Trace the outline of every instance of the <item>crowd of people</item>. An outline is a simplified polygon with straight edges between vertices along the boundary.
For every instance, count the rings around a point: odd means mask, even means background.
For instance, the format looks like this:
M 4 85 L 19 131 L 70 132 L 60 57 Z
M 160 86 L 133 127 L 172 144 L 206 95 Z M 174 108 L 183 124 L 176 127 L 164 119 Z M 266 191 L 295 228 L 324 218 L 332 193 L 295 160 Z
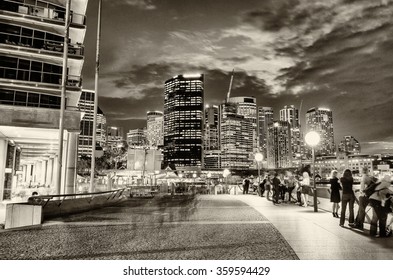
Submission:
M 346 169 L 340 177 L 337 170 L 332 170 L 329 182 L 330 198 L 332 205 L 332 216 L 339 219 L 339 226 L 344 227 L 347 208 L 349 213 L 348 221 L 348 225 L 353 228 L 357 228 L 363 231 L 366 214 L 369 211 L 371 217 L 370 224 L 370 235 L 374 236 L 385 237 L 392 235 L 393 213 L 393 187 L 391 182 L 391 178 L 388 174 L 379 179 L 370 175 L 367 167 L 365 167 L 360 181 L 360 189 L 354 188 L 354 179 L 351 170 Z M 262 177 L 259 186 L 256 179 L 253 185 L 249 178 L 245 178 L 242 184 L 243 190 L 243 194 L 248 194 L 250 187 L 254 186 L 259 196 L 265 197 L 275 205 L 283 203 L 294 203 L 304 207 L 308 207 L 309 201 L 309 196 L 313 194 L 314 190 L 311 186 L 311 176 L 310 167 L 306 166 L 300 174 L 293 174 L 288 171 L 284 174 L 280 174 L 272 171 Z M 355 217 L 355 210 L 354 206 L 357 199 L 358 201 L 358 210 Z

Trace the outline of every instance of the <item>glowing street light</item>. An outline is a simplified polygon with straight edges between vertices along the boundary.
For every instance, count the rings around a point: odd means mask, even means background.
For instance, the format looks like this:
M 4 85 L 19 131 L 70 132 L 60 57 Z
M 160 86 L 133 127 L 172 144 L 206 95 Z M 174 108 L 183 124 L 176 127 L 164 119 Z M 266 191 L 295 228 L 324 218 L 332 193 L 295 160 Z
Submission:
M 260 164 L 262 163 L 263 159 L 263 154 L 259 152 L 257 152 L 254 157 L 255 157 L 256 163 L 257 161 L 258 173 L 258 189 L 257 187 L 258 193 L 260 193 L 259 188 L 260 182 L 261 184 L 260 179 Z
M 312 155 L 313 175 L 313 187 L 314 195 L 313 193 L 314 207 L 314 212 L 318 212 L 317 199 L 317 193 L 315 181 L 315 146 L 317 146 L 319 144 L 320 140 L 320 136 L 317 132 L 313 131 L 309 131 L 305 136 L 305 140 L 306 144 L 310 146 L 312 149 Z
M 228 189 L 227 180 L 227 178 L 231 173 L 229 169 L 224 169 L 223 172 L 223 176 L 225 179 L 225 183 L 226 189 Z M 234 194 L 236 195 L 237 193 L 237 189 L 235 186 Z

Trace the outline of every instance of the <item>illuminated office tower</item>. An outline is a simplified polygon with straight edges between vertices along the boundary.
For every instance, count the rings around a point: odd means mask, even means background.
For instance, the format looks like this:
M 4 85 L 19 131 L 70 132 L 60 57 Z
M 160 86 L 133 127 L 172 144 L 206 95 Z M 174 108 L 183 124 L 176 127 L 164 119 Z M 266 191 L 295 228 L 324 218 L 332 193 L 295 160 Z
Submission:
M 290 124 L 285 121 L 274 121 L 268 128 L 268 152 L 267 150 L 268 158 L 268 168 L 285 168 L 292 167 L 292 156 L 291 133 Z
M 81 121 L 80 129 L 81 131 L 79 135 L 78 156 L 84 155 L 91 156 L 92 151 L 93 133 L 93 128 L 94 106 L 94 102 L 95 92 L 89 90 L 83 89 L 78 105 L 80 111 L 84 113 L 83 117 Z
M 249 169 L 253 163 L 253 123 L 251 119 L 247 118 L 243 115 L 238 115 L 238 104 L 234 103 L 225 103 L 220 105 L 220 114 L 221 118 L 220 123 L 220 137 L 221 159 L 221 168 L 236 169 Z
M 360 143 L 352 136 L 344 136 L 344 138 L 340 143 L 338 149 L 339 152 L 356 155 L 359 155 L 361 151 Z
M 207 169 L 217 169 L 221 168 L 221 163 L 220 158 L 221 156 L 219 138 L 219 107 L 215 105 L 212 106 L 206 105 L 205 109 L 204 128 L 204 146 L 203 144 L 204 150 L 204 167 Z
M 273 122 L 273 108 L 269 107 L 264 107 L 260 106 L 259 108 L 258 106 L 258 131 L 259 145 L 259 149 L 261 150 L 264 159 L 267 159 L 268 139 L 268 128 Z
M 316 148 L 316 153 L 320 155 L 331 155 L 335 153 L 335 148 L 333 126 L 333 120 L 332 111 L 329 109 L 315 107 L 308 110 L 306 114 L 306 133 L 310 131 L 315 131 L 319 133 L 321 138 L 320 144 Z
M 291 136 L 292 154 L 294 159 L 296 159 L 300 160 L 302 156 L 304 143 L 303 145 L 303 139 L 300 127 L 299 116 L 299 110 L 293 105 L 289 105 L 291 106 L 284 106 L 284 108 L 280 110 L 280 121 L 285 121 L 289 123 L 290 125 L 291 132 Z
M 164 164 L 174 164 L 177 169 L 187 169 L 191 167 L 201 168 L 203 159 L 202 155 L 203 151 L 202 143 L 203 115 L 204 81 L 202 73 L 195 75 L 179 75 L 170 79 L 165 82 L 164 117 Z
M 107 122 L 106 117 L 100 107 L 98 107 L 97 114 L 97 128 L 96 132 L 97 132 L 96 136 L 96 140 L 99 146 L 103 147 L 106 146 L 107 138 Z
M 147 132 L 146 130 L 147 143 L 151 146 L 158 147 L 163 146 L 164 140 L 163 134 L 164 132 L 164 121 L 163 112 L 159 111 L 148 111 L 147 114 Z
M 43 185 L 53 189 L 52 193 L 75 193 L 75 186 L 78 137 L 80 129 L 81 113 L 78 109 L 78 103 L 81 93 L 81 73 L 84 61 L 84 48 L 83 44 L 86 31 L 85 14 L 88 0 L 72 0 L 68 42 L 68 50 L 66 86 L 66 106 L 64 116 L 64 148 L 62 153 L 63 163 L 59 163 L 59 137 L 60 109 L 62 87 L 63 53 L 66 8 L 65 1 L 54 1 L 1 0 L 0 5 L 0 190 L 0 200 L 12 198 L 12 188 Z M 61 181 L 59 186 L 57 182 L 59 164 L 61 167 Z
M 93 135 L 94 100 L 95 96 L 95 91 L 83 89 L 78 105 L 80 111 L 84 113 L 81 121 L 79 139 L 78 152 L 78 156 L 84 155 L 91 156 L 92 149 Z M 106 119 L 99 107 L 97 111 L 96 146 L 104 147 L 106 140 Z
M 127 144 L 132 147 L 135 146 L 144 146 L 147 144 L 146 131 L 147 130 L 141 129 L 132 129 L 134 130 L 129 130 L 129 132 L 127 134 Z
M 120 147 L 124 146 L 124 142 L 123 129 L 122 127 L 112 126 L 108 126 L 107 129 L 107 142 L 106 144 L 108 148 L 112 150 L 116 150 Z
M 300 126 L 299 119 L 299 110 L 293 105 L 289 105 L 291 106 L 284 106 L 284 108 L 280 110 L 280 120 L 282 121 L 286 121 L 294 128 L 296 128 Z
M 242 116 L 246 119 L 250 120 L 252 124 L 252 147 L 255 152 L 258 147 L 257 121 L 257 111 L 256 98 L 252 97 L 242 96 L 240 97 L 230 97 L 228 101 L 231 103 L 237 104 L 237 114 Z

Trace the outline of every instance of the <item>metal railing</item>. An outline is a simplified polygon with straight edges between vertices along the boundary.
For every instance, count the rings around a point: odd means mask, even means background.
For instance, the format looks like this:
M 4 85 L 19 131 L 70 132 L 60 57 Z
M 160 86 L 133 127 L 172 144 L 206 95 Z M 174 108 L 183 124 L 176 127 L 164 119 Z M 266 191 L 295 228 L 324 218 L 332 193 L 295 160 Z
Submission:
M 89 193 L 69 194 L 51 195 L 47 195 L 33 196 L 29 197 L 27 203 L 29 204 L 40 205 L 44 208 L 49 202 L 50 201 L 56 201 L 58 207 L 60 207 L 64 201 L 68 198 L 68 200 L 78 198 L 83 198 L 90 197 L 89 204 L 92 202 L 95 197 L 104 195 L 108 195 L 107 199 L 105 200 L 109 201 L 121 196 L 128 188 L 122 188 L 124 189 L 119 189 L 115 190 L 99 192 Z

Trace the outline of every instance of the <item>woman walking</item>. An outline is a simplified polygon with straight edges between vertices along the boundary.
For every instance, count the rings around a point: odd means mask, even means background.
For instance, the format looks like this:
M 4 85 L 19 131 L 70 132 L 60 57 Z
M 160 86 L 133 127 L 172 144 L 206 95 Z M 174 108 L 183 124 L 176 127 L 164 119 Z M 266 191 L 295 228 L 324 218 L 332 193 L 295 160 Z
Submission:
M 307 207 L 309 193 L 310 191 L 310 178 L 309 173 L 305 171 L 302 175 L 303 178 L 301 182 L 301 192 L 302 192 L 301 196 L 303 200 L 303 207 Z
M 340 222 L 339 226 L 344 227 L 345 217 L 347 206 L 349 203 L 349 224 L 350 228 L 355 226 L 354 221 L 354 209 L 355 195 L 353 189 L 353 181 L 352 172 L 348 169 L 346 169 L 343 174 L 343 177 L 339 178 L 343 189 L 341 211 Z
M 342 189 L 337 176 L 338 172 L 335 170 L 334 169 L 331 173 L 330 186 L 331 192 L 330 201 L 333 203 L 332 208 L 333 217 L 335 217 L 339 218 L 338 211 L 340 207 L 339 204 L 341 202 L 340 191 Z

